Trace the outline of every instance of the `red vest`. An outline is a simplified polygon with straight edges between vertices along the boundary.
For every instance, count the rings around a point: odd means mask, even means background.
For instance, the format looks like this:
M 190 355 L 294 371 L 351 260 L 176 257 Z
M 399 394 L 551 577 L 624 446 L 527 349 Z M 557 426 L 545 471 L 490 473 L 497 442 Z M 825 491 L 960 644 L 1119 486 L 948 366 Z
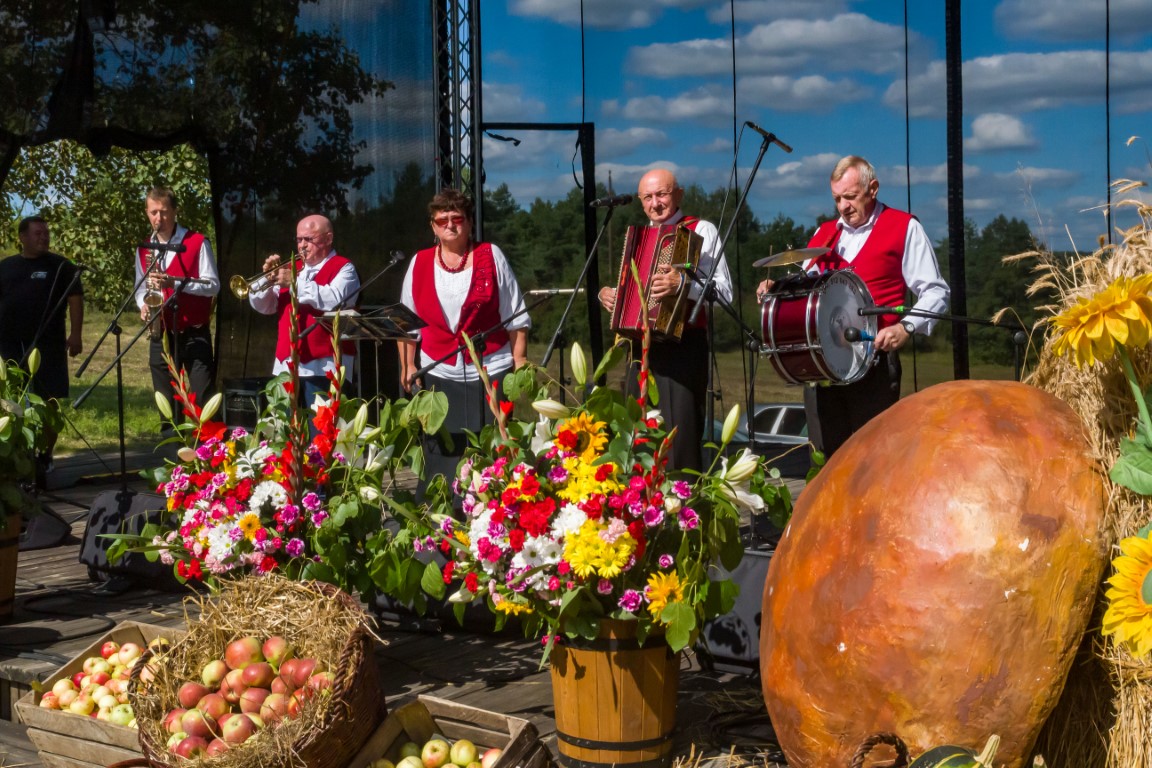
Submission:
M 214 304 L 214 297 L 195 295 L 182 291 L 174 303 L 177 313 L 174 319 L 173 304 L 169 304 L 163 315 L 163 327 L 168 330 L 180 331 L 187 328 L 205 325 L 210 321 Z M 199 255 L 205 239 L 203 235 L 187 230 L 182 242 L 186 249 L 182 252 L 175 253 L 171 263 L 164 269 L 165 273 L 175 278 L 199 278 Z M 138 254 L 142 271 L 147 270 L 152 261 L 152 250 L 140 247 Z M 174 288 L 165 288 L 161 291 L 166 302 L 174 292 Z
M 816 259 L 812 266 L 821 270 L 851 268 L 865 283 L 876 306 L 898 306 L 905 303 L 908 291 L 903 275 L 902 268 L 908 225 L 913 217 L 909 214 L 886 206 L 876 219 L 872 229 L 858 255 L 850 264 L 840 257 L 834 250 Z M 822 223 L 809 243 L 809 247 L 835 247 L 841 234 L 837 220 Z M 883 328 L 893 325 L 900 320 L 896 315 L 879 316 L 878 327 Z
M 499 288 L 496 278 L 495 264 L 490 243 L 479 243 L 472 250 L 472 275 L 468 293 L 461 310 L 458 331 L 449 327 L 437 294 L 435 284 L 436 247 L 419 251 L 415 258 L 412 280 L 413 300 L 417 315 L 428 324 L 421 331 L 421 349 L 435 361 L 445 357 L 447 364 L 456 365 L 457 356 L 446 357 L 463 343 L 463 333 L 472 336 L 501 323 Z M 506 329 L 502 327 L 487 336 L 481 355 L 486 356 L 494 353 L 509 342 L 510 337 Z M 471 362 L 470 356 L 465 350 L 465 360 Z
M 285 362 L 291 355 L 291 304 L 289 287 L 280 287 L 278 297 L 278 334 L 275 358 Z M 301 340 L 299 355 L 300 362 L 305 363 L 324 358 L 333 357 L 332 333 L 323 329 L 307 333 Z M 344 266 L 351 262 L 338 254 L 333 254 L 324 264 L 312 279 L 319 286 L 329 285 Z M 326 312 L 305 304 L 298 304 L 297 330 L 300 334 L 307 328 L 318 323 Z M 355 355 L 355 345 L 350 341 L 341 341 L 341 356 Z M 296 264 L 298 272 L 304 268 L 303 261 L 298 259 Z

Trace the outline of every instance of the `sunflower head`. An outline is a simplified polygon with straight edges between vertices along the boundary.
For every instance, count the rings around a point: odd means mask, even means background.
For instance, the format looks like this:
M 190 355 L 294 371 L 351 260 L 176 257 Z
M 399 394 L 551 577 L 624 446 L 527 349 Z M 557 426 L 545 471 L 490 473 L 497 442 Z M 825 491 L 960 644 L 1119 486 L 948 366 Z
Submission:
M 1149 289 L 1152 284 L 1152 274 L 1145 274 L 1134 278 L 1121 276 L 1102 291 L 1087 299 L 1083 299 L 1050 321 L 1060 332 L 1055 341 L 1054 351 L 1056 355 L 1071 354 L 1079 368 L 1114 356 L 1116 346 L 1137 347 L 1147 344 L 1152 333 L 1152 299 L 1149 295 Z
M 605 433 L 606 423 L 601 421 L 595 421 L 589 414 L 582 412 L 558 424 L 557 433 L 558 442 L 577 455 L 583 461 L 590 463 L 598 458 L 607 444 L 607 437 Z
M 1121 555 L 1112 561 L 1115 572 L 1108 580 L 1109 587 L 1106 593 L 1108 604 L 1103 620 L 1102 634 L 1115 636 L 1116 643 L 1124 646 L 1138 658 L 1147 655 L 1152 649 L 1152 541 L 1142 536 L 1124 538 L 1120 543 Z
M 683 599 L 683 589 L 678 574 L 674 571 L 669 572 L 657 572 L 649 576 L 645 594 L 649 601 L 648 612 L 658 621 L 664 609 L 669 603 L 678 602 Z

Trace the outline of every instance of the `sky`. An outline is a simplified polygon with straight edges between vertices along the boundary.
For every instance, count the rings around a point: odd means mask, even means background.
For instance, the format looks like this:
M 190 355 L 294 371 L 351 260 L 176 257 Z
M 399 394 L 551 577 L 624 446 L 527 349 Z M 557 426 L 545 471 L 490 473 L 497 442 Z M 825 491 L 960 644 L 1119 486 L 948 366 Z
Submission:
M 881 201 L 916 213 L 936 243 L 948 234 L 944 0 L 908 0 L 907 57 L 903 0 L 479 0 L 482 56 L 482 122 L 595 123 L 596 180 L 619 193 L 634 193 L 639 176 L 655 165 L 674 169 L 682 185 L 732 189 L 732 206 L 747 185 L 749 209 L 765 223 L 782 214 L 805 226 L 833 212 L 828 176 L 839 156 L 863 155 L 878 169 Z M 964 215 L 981 227 L 999 214 L 1026 221 L 1043 246 L 1092 252 L 1107 229 L 1109 133 L 1112 179 L 1152 180 L 1152 0 L 1108 0 L 1112 23 L 1106 27 L 1106 0 L 964 0 L 962 12 Z M 483 147 L 487 191 L 505 182 L 520 205 L 564 197 L 573 187 L 580 168 L 573 132 L 516 132 L 519 145 L 486 137 Z M 793 148 L 791 154 L 770 145 L 752 175 L 763 140 L 742 126 L 751 120 Z M 1109 79 L 1106 89 L 1105 29 L 1111 29 Z M 1134 214 L 1118 212 L 1113 226 L 1132 226 Z

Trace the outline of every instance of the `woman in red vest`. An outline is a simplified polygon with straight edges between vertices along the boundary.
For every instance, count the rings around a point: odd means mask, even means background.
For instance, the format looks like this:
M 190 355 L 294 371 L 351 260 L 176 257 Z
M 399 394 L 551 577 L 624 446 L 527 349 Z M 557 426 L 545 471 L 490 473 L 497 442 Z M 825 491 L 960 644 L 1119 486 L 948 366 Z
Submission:
M 401 301 L 427 324 L 420 332 L 419 344 L 399 343 L 401 385 L 406 393 L 417 387 L 445 392 L 451 405 L 444 426 L 451 437 L 451 446 L 441 438 L 427 441 L 427 478 L 441 473 L 451 481 L 467 441 L 463 430 L 477 432 L 492 419 L 475 365 L 464 346 L 464 334 L 470 336 L 489 376 L 495 381 L 526 362 L 527 332 L 531 324 L 518 283 L 502 251 L 494 244 L 473 242 L 472 233 L 474 206 L 472 199 L 451 188 L 439 192 L 428 205 L 435 246 L 417 252 L 403 281 Z

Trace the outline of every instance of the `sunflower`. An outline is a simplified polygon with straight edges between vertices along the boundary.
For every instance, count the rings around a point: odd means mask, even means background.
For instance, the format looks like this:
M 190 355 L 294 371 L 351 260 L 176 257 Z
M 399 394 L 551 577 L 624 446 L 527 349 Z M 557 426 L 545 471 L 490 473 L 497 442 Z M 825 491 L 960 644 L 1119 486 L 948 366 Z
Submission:
M 557 433 L 567 432 L 571 433 L 567 440 L 575 446 L 570 450 L 577 454 L 582 461 L 592 463 L 599 457 L 607 443 L 607 437 L 604 432 L 607 423 L 600 421 L 595 421 L 589 414 L 582 412 L 564 421 L 558 426 Z
M 1088 299 L 1083 299 L 1051 320 L 1061 334 L 1055 341 L 1054 352 L 1057 356 L 1072 353 L 1078 368 L 1113 357 L 1116 346 L 1139 347 L 1147 344 L 1152 333 L 1152 297 L 1148 294 L 1152 283 L 1152 273 L 1133 278 L 1122 276 L 1118 278 L 1105 289 Z
M 649 576 L 645 593 L 649 601 L 648 611 L 658 621 L 666 605 L 671 602 L 680 602 L 683 598 L 682 586 L 676 572 L 661 573 L 657 572 Z
M 1125 646 L 1137 657 L 1142 657 L 1152 651 L 1152 542 L 1141 536 L 1124 538 L 1120 543 L 1121 555 L 1112 561 L 1115 573 L 1108 579 L 1109 588 L 1106 593 L 1108 607 L 1103 618 L 1102 635 L 1114 635 L 1117 643 Z

